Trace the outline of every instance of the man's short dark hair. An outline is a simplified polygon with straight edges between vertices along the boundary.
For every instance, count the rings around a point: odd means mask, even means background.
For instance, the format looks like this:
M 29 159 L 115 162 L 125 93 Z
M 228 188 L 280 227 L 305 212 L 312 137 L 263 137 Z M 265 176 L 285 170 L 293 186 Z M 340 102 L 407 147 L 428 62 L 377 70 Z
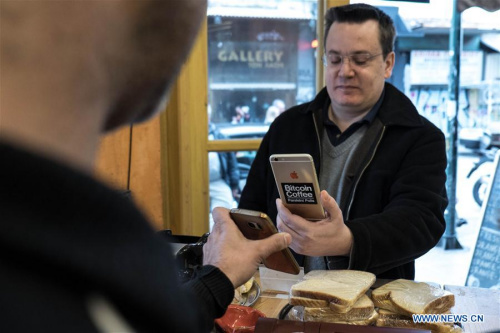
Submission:
M 351 5 L 340 6 L 329 8 L 325 15 L 325 22 L 324 45 L 326 48 L 326 42 L 329 30 L 334 22 L 341 23 L 363 23 L 369 20 L 373 20 L 379 23 L 379 37 L 384 57 L 393 51 L 396 34 L 393 21 L 390 16 L 389 16 L 381 10 L 373 6 L 365 4 L 349 4 Z

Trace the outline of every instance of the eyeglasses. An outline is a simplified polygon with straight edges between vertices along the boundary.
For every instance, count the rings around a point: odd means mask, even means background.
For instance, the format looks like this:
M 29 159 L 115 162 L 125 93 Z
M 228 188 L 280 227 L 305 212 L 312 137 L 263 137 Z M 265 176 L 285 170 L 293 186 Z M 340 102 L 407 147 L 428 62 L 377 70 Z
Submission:
M 373 55 L 367 52 L 365 53 L 357 53 L 345 55 L 341 55 L 334 53 L 325 54 L 323 57 L 323 62 L 325 67 L 329 67 L 334 68 L 338 67 L 344 63 L 344 59 L 348 59 L 351 66 L 363 67 L 363 66 L 367 65 L 369 61 L 378 56 L 384 54 L 382 53 Z

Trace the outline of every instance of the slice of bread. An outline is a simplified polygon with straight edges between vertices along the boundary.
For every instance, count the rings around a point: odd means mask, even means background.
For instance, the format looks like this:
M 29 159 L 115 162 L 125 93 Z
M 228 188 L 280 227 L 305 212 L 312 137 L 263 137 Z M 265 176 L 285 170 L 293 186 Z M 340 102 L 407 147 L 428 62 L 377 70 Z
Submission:
M 375 309 L 373 301 L 365 294 L 363 294 L 355 303 L 348 312 L 345 313 L 346 316 L 364 318 L 371 315 L 374 309 Z M 336 309 L 332 309 L 332 303 L 330 303 L 330 309 L 334 312 L 339 313 Z
M 352 306 L 351 310 L 345 313 L 341 313 L 334 311 L 328 307 L 316 308 L 304 307 L 304 318 L 309 317 L 317 318 L 319 319 L 323 318 L 338 321 L 344 321 L 363 320 L 368 318 L 373 315 L 374 305 L 370 298 L 366 295 L 362 295 L 358 301 Z
M 321 300 L 303 297 L 293 296 L 290 297 L 289 303 L 293 305 L 297 305 L 306 307 L 311 308 L 329 308 L 333 312 L 342 314 L 351 313 L 349 312 L 358 313 L 362 312 L 366 313 L 370 313 L 373 311 L 374 307 L 373 301 L 365 293 L 351 306 L 344 306 L 336 304 L 331 303 L 325 300 Z
M 454 333 L 463 331 L 459 327 L 455 327 L 452 323 L 414 323 L 412 318 L 407 316 L 383 309 L 378 309 L 378 316 L 376 324 L 378 326 L 390 327 L 407 328 L 411 328 L 431 330 L 434 333 L 445 333 L 452 332 Z
M 426 283 L 420 283 L 409 280 L 399 279 L 388 283 L 372 291 L 371 296 L 375 306 L 384 309 L 410 317 L 413 314 L 434 314 L 445 313 L 451 309 L 455 304 L 454 295 L 447 291 L 430 285 Z
M 290 293 L 291 297 L 300 297 L 328 301 L 332 310 L 339 312 L 347 312 L 356 302 L 370 287 L 375 281 L 375 275 L 368 272 L 349 270 L 330 270 L 326 271 L 311 271 L 304 276 L 304 280 L 292 285 Z
M 379 318 L 380 318 L 387 319 L 385 318 L 393 319 L 412 320 L 412 318 L 395 312 L 388 310 L 379 308 L 378 310 L 377 310 L 379 314 Z M 452 312 L 448 311 L 444 314 L 449 314 Z
M 291 296 L 289 300 L 290 305 L 309 307 L 310 308 L 328 308 L 329 304 L 329 302 L 325 300 L 321 300 L 303 297 L 295 296 Z
M 326 307 L 322 312 L 317 308 L 312 309 L 304 308 L 304 312 L 303 321 L 313 321 L 320 322 L 337 323 L 359 325 L 369 325 L 375 323 L 378 317 L 378 313 L 374 310 L 366 315 L 358 317 L 356 316 L 350 316 L 347 314 L 341 314 L 335 313 L 330 310 Z
M 462 330 L 450 323 L 429 323 L 431 322 L 423 323 L 414 323 L 411 318 L 405 319 L 387 318 L 383 318 L 379 313 L 379 316 L 376 320 L 375 325 L 381 327 L 386 327 L 409 328 L 418 329 L 429 330 L 433 333 L 453 333 L 462 332 Z
M 352 306 L 351 305 L 347 305 L 337 304 L 330 302 L 329 304 L 329 308 L 333 311 L 337 313 L 347 313 L 351 311 L 352 310 Z
M 412 319 L 409 317 L 389 310 L 383 309 L 378 308 L 380 309 L 377 310 L 379 314 L 379 318 L 386 319 L 396 319 L 407 320 Z
M 360 325 L 368 326 L 373 325 L 375 324 L 378 317 L 378 313 L 374 310 L 370 316 L 368 318 L 364 319 L 355 320 L 343 321 L 339 321 L 336 323 L 341 324 Z

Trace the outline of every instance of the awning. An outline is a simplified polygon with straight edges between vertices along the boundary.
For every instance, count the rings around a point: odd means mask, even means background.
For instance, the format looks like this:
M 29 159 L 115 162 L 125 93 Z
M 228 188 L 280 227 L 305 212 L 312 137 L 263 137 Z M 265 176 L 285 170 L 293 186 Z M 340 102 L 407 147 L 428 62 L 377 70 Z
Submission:
M 457 5 L 457 9 L 460 13 L 461 12 L 471 7 L 477 7 L 490 11 L 495 11 L 500 9 L 500 0 L 458 0 Z
M 482 43 L 488 47 L 498 52 L 500 52 L 500 33 L 489 33 L 481 35 L 481 43 Z

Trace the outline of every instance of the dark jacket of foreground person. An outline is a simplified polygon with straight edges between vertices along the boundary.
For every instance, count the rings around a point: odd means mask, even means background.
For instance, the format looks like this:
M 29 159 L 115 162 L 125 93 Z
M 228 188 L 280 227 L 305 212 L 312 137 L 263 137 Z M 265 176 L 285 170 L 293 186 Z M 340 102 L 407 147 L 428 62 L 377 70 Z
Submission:
M 0 282 L 1 289 L 0 306 L 2 313 L 0 332 L 98 332 L 109 331 L 104 325 L 115 318 L 125 324 L 124 331 L 147 332 L 209 332 L 213 327 L 213 319 L 223 315 L 234 294 L 232 283 L 218 268 L 208 265 L 199 270 L 196 278 L 179 288 L 176 265 L 169 242 L 157 234 L 129 199 L 99 183 L 89 176 L 58 163 L 0 143 L 1 164 L 0 169 Z

